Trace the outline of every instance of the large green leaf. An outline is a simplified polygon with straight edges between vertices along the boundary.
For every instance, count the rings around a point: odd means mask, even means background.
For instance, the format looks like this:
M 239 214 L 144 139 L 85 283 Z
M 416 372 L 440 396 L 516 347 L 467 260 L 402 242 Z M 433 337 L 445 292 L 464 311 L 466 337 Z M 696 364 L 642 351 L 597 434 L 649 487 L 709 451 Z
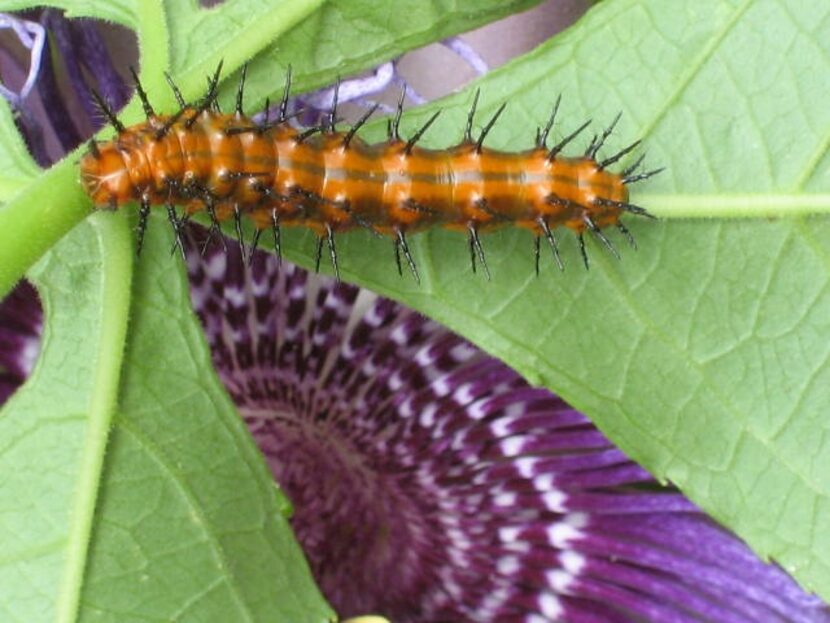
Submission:
M 91 528 L 96 492 L 99 484 L 107 435 L 116 401 L 127 322 L 131 269 L 124 219 L 97 220 L 94 224 L 86 224 L 48 255 L 33 272 L 49 322 L 45 328 L 39 360 L 30 380 L 4 407 L 0 421 L 0 467 L 4 476 L 0 494 L 0 540 L 3 544 L 0 574 L 0 617 L 12 621 L 70 620 L 77 604 Z
M 805 585 L 830 599 L 830 449 L 824 440 L 823 413 L 828 404 L 828 229 L 825 218 L 804 216 L 830 209 L 830 108 L 824 105 L 830 78 L 830 5 L 794 0 L 701 0 L 681 4 L 649 0 L 601 2 L 578 25 L 531 54 L 482 79 L 481 120 L 507 99 L 511 105 L 488 139 L 489 145 L 514 149 L 527 147 L 559 91 L 564 94 L 560 137 L 588 117 L 607 122 L 620 110 L 626 113 L 606 153 L 642 136 L 652 165 L 669 169 L 637 191 L 633 200 L 667 216 L 721 216 L 721 220 L 630 222 L 642 250 L 624 250 L 620 264 L 591 243 L 592 270 L 583 272 L 573 238 L 562 242 L 568 269 L 563 275 L 546 263 L 540 278 L 533 277 L 531 238 L 525 233 L 505 230 L 484 239 L 494 281 L 471 274 L 463 237 L 446 231 L 419 235 L 411 239 L 424 281 L 420 287 L 396 275 L 390 246 L 359 232 L 340 237 L 338 244 L 344 276 L 412 305 L 451 326 L 537 382 L 551 387 L 588 414 L 626 451 L 660 477 L 677 482 L 689 496 L 751 543 L 762 555 L 776 558 Z M 406 116 L 407 130 L 417 127 L 436 107 L 446 110 L 424 142 L 443 147 L 447 136 L 458 137 L 471 97 L 469 91 Z M 216 51 L 194 64 L 175 60 L 194 96 L 214 58 L 223 55 L 232 69 L 244 58 L 231 47 L 239 40 L 212 35 Z M 398 48 L 379 37 L 355 38 L 340 50 L 344 65 L 353 68 L 384 57 L 365 52 L 372 42 L 390 54 Z M 264 55 L 252 65 L 251 92 L 255 100 L 278 93 L 283 71 L 268 74 Z M 332 81 L 341 70 L 324 60 L 298 70 L 298 83 L 307 86 Z M 314 243 L 307 233 L 287 232 L 287 255 L 310 267 Z M 311 19 L 326 24 L 331 43 L 347 36 L 351 23 L 328 23 L 318 13 Z M 67 170 L 52 173 L 68 197 L 78 193 Z M 382 9 L 366 7 L 367 22 L 376 24 Z M 381 140 L 382 122 L 366 135 Z M 289 55 L 282 38 L 273 50 Z M 776 219 L 726 220 L 754 215 Z M 18 228 L 14 234 L 28 236 L 30 228 Z
M 145 621 L 151 620 L 324 622 L 334 616 L 322 601 L 284 518 L 287 504 L 214 372 L 200 326 L 190 308 L 187 282 L 181 266 L 171 271 L 170 259 L 171 233 L 158 226 L 142 256 L 133 291 L 129 338 L 124 358 L 120 396 L 110 440 L 81 601 L 81 620 Z
M 254 59 L 247 90 L 249 100 L 261 102 L 266 94 L 273 94 L 281 86 L 286 68 L 291 64 L 296 78 L 294 85 L 298 92 L 330 84 L 334 75 L 346 76 L 374 66 L 405 51 L 478 26 L 538 4 L 542 0 L 438 0 L 430 3 L 419 0 L 397 0 L 393 3 L 379 3 L 372 0 L 328 0 L 304 21 L 281 37 L 277 46 L 256 36 L 249 26 L 281 17 L 272 13 L 287 3 L 226 2 L 218 11 L 200 11 L 184 3 L 172 5 L 169 12 L 171 35 L 171 66 L 177 74 L 201 64 L 207 71 L 222 57 L 231 70 L 236 69 L 240 63 L 228 60 L 238 56 L 244 61 Z M 252 54 L 242 54 L 227 44 L 235 29 L 241 34 L 240 41 L 254 50 Z M 225 84 L 225 91 L 231 96 L 236 88 L 236 79 Z M 199 75 L 198 88 L 204 88 L 203 76 Z
M 628 220 L 642 250 L 624 249 L 622 263 L 613 259 L 597 244 L 591 244 L 592 270 L 582 270 L 573 238 L 562 243 L 569 269 L 562 275 L 550 264 L 534 278 L 530 235 L 515 230 L 496 234 L 484 240 L 494 277 L 489 283 L 470 271 L 463 237 L 442 231 L 418 237 L 414 249 L 424 277 L 421 288 L 397 277 L 388 247 L 359 233 L 339 244 L 347 278 L 407 302 L 465 335 L 523 373 L 530 381 L 551 387 L 588 414 L 620 446 L 659 477 L 677 483 L 685 493 L 745 539 L 762 555 L 778 560 L 808 588 L 830 598 L 830 449 L 823 432 L 830 391 L 827 332 L 830 327 L 830 228 L 827 219 L 797 215 L 826 212 L 830 204 L 830 108 L 822 105 L 830 82 L 830 6 L 781 0 L 675 3 L 624 0 L 601 3 L 575 27 L 533 53 L 481 81 L 484 120 L 504 99 L 511 103 L 490 144 L 517 149 L 529 145 L 533 127 L 545 119 L 548 103 L 561 91 L 564 95 L 563 134 L 587 117 L 609 121 L 618 110 L 625 114 L 607 154 L 636 138 L 644 138 L 649 164 L 667 166 L 667 171 L 637 190 L 633 199 L 660 214 L 726 217 L 719 220 L 655 222 Z M 446 110 L 431 136 L 457 135 L 471 98 L 467 92 L 412 114 L 407 120 L 416 128 L 436 107 Z M 301 262 L 310 265 L 312 241 L 301 239 Z M 780 218 L 736 221 L 727 217 L 749 215 Z
M 259 453 L 212 370 L 202 331 L 190 308 L 187 283 L 182 270 L 169 270 L 170 234 L 159 227 L 151 238 L 132 288 L 127 225 L 121 215 L 100 214 L 72 232 L 32 273 L 42 297 L 48 321 L 38 365 L 30 380 L 7 405 L 0 420 L 4 485 L 0 492 L 0 539 L 4 544 L 0 576 L 0 611 L 4 620 L 36 621 L 113 620 L 263 620 L 323 622 L 332 616 L 317 591 L 283 515 L 287 507 Z
M 336 76 L 345 77 L 374 66 L 406 51 L 529 8 L 541 0 L 443 0 L 432 2 L 420 0 L 397 0 L 393 3 L 380 3 L 370 0 L 344 2 L 329 0 L 321 10 L 316 12 L 295 29 L 285 35 L 277 45 L 266 49 L 257 56 L 250 75 L 251 79 L 246 92 L 250 101 L 259 104 L 263 102 L 266 95 L 277 95 L 288 66 L 292 66 L 296 79 L 294 83 L 298 92 L 330 84 Z M 235 92 L 236 79 L 226 83 L 224 91 L 228 98 Z

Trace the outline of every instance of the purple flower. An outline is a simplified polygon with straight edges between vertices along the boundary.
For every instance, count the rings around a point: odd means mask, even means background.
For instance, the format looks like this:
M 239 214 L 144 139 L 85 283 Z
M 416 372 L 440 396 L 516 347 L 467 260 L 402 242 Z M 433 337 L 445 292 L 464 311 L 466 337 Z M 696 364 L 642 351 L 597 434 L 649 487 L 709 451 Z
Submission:
M 826 605 L 805 593 L 778 567 L 762 563 L 737 539 L 711 521 L 677 491 L 660 485 L 613 446 L 585 417 L 549 391 L 529 387 L 515 372 L 439 325 L 395 303 L 300 269 L 257 251 L 250 267 L 242 265 L 239 246 L 229 240 L 227 256 L 215 244 L 203 258 L 192 246 L 187 252 L 193 304 L 204 324 L 216 369 L 295 509 L 292 523 L 322 590 L 342 616 L 379 612 L 397 623 L 450 621 L 603 623 L 623 621 L 830 622 Z M 0 304 L 0 404 L 26 378 L 36 357 L 42 317 L 33 288 L 23 285 Z M 97 76 L 111 102 L 118 105 L 127 95 L 106 54 L 77 54 L 98 48 L 100 39 L 90 22 L 69 24 L 54 12 L 39 14 L 65 60 L 82 109 L 89 104 L 78 59 L 97 59 L 87 72 Z M 66 150 L 81 136 L 59 99 L 48 96 L 56 81 L 45 52 L 36 91 L 48 103 L 46 121 L 23 115 L 18 119 L 31 148 L 42 163 L 53 157 L 42 138 L 53 134 Z M 367 84 L 388 79 L 383 67 Z M 326 92 L 317 97 L 326 107 Z
M 529 387 L 515 372 L 439 325 L 395 303 L 298 268 L 258 250 L 250 267 L 243 266 L 238 245 L 229 239 L 227 256 L 216 245 L 202 258 L 199 243 L 188 248 L 193 304 L 203 322 L 217 371 L 295 509 L 292 524 L 322 591 L 342 616 L 378 611 L 396 623 L 453 621 L 518 622 L 714 621 L 719 622 L 830 622 L 824 603 L 806 594 L 779 568 L 762 563 L 740 541 L 713 523 L 678 492 L 661 486 L 613 446 L 585 417 L 547 390 Z M 24 285 L 0 305 L 3 346 L 0 361 L 12 374 L 2 378 L 10 389 L 30 371 L 42 320 L 33 288 Z
M 662 621 L 830 621 L 821 601 L 803 593 L 782 571 L 759 561 L 744 545 L 709 520 L 676 490 L 659 486 L 648 473 L 625 457 L 581 414 L 547 390 L 529 387 L 515 372 L 441 326 L 393 302 L 307 272 L 258 251 L 250 269 L 242 266 L 238 245 L 229 243 L 229 252 L 188 253 L 193 303 L 205 327 L 215 366 L 280 483 L 296 506 L 293 526 L 323 591 L 342 616 L 378 611 L 398 623 L 409 621 Z

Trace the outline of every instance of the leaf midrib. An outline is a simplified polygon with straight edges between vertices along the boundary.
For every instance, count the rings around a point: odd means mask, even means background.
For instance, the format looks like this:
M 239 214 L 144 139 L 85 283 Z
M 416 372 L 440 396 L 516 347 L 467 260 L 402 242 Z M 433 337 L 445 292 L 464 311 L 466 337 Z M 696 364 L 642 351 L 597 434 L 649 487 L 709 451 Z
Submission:
M 240 615 L 244 613 L 244 620 L 252 623 L 256 620 L 245 599 L 240 581 L 234 573 L 220 538 L 214 531 L 211 521 L 205 514 L 194 492 L 180 472 L 174 467 L 174 461 L 170 461 L 163 451 L 159 448 L 125 417 L 118 420 L 119 432 L 127 433 L 156 463 L 161 469 L 169 475 L 167 482 L 175 483 L 177 489 L 185 500 L 197 523 L 201 528 L 207 542 L 213 552 L 225 582 L 229 588 L 229 592 L 239 607 Z
M 122 363 L 125 350 L 130 303 L 133 261 L 129 227 L 124 213 L 98 213 L 90 219 L 97 237 L 102 259 L 100 340 L 93 365 L 94 375 L 89 402 L 89 412 L 81 455 L 76 489 L 74 493 L 66 546 L 66 560 L 56 604 L 56 620 L 60 623 L 73 623 L 77 617 L 93 529 L 97 497 L 101 480 L 110 425 L 117 402 Z

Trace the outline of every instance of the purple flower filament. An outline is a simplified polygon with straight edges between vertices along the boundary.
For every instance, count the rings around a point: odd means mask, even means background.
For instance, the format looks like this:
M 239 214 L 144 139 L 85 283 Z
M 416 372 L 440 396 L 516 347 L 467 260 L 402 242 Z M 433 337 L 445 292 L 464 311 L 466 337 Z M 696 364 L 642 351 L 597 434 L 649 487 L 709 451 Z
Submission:
M 30 51 L 27 77 L 19 92 L 15 92 L 0 83 L 0 94 L 8 100 L 14 107 L 19 108 L 33 88 L 41 67 L 41 62 L 46 36 L 46 30 L 39 23 L 19 19 L 11 15 L 0 13 L 0 30 L 9 29 L 14 32 L 18 40 L 26 49 Z
M 659 487 L 645 471 L 625 457 L 585 417 L 547 390 L 532 388 L 506 366 L 435 323 L 392 302 L 308 273 L 258 251 L 250 269 L 243 268 L 237 245 L 231 245 L 228 256 L 217 250 L 203 258 L 192 250 L 189 261 L 194 306 L 204 323 L 217 370 L 296 510 L 292 523 L 323 591 L 343 616 L 376 611 L 395 622 L 470 621 L 516 622 L 715 621 L 830 621 L 820 600 L 806 595 L 781 571 L 758 561 L 744 546 L 711 522 L 677 491 Z

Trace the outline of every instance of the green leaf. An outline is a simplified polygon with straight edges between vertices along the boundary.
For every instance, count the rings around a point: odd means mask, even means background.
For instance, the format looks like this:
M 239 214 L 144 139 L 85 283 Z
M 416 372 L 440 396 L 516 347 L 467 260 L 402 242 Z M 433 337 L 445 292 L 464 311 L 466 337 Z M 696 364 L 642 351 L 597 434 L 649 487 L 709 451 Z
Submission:
M 477 0 L 426 2 L 422 0 L 397 0 L 393 3 L 380 3 L 369 0 L 338 2 L 331 0 L 296 28 L 285 34 L 277 45 L 266 49 L 254 59 L 246 88 L 246 100 L 254 106 L 262 105 L 266 95 L 279 96 L 286 69 L 290 64 L 294 74 L 293 91 L 301 92 L 331 84 L 339 76 L 346 77 L 376 66 L 407 51 L 530 8 L 541 0 Z M 231 102 L 238 82 L 234 79 L 226 82 L 223 89 L 226 101 Z
M 171 272 L 172 235 L 161 221 L 152 224 L 136 278 L 119 404 L 107 453 L 106 473 L 96 514 L 95 535 L 81 601 L 81 620 L 191 620 L 323 622 L 333 616 L 313 584 L 307 566 L 283 515 L 287 506 L 259 452 L 214 373 L 201 328 L 191 310 L 187 282 L 181 266 Z
M 7 620 L 69 620 L 77 606 L 78 588 L 81 581 L 106 442 L 116 398 L 127 323 L 131 269 L 128 236 L 123 217 L 85 223 L 32 271 L 49 321 L 44 328 L 41 353 L 36 367 L 26 385 L 5 405 L 0 418 L 0 454 L 5 485 L 0 490 L 0 540 L 5 544 L 0 572 L 0 613 Z
M 5 99 L 0 98 L 0 203 L 5 201 L 25 187 L 40 173 L 40 169 L 30 156 L 15 126 L 10 106 Z
M 333 616 L 316 589 L 284 517 L 286 505 L 248 432 L 214 374 L 200 325 L 191 311 L 186 279 L 181 268 L 171 271 L 169 252 L 172 236 L 160 224 L 151 230 L 132 289 L 130 233 L 121 214 L 99 214 L 77 228 L 32 272 L 44 303 L 47 319 L 41 356 L 33 376 L 5 407 L 0 422 L 4 484 L 0 491 L 0 540 L 6 544 L 0 566 L 0 612 L 4 620 L 203 620 L 324 622 Z
M 830 447 L 823 434 L 830 395 L 830 351 L 825 336 L 830 324 L 830 227 L 826 218 L 791 217 L 772 220 L 628 221 L 641 250 L 623 249 L 620 263 L 590 240 L 591 271 L 583 271 L 574 238 L 565 235 L 561 245 L 568 269 L 561 275 L 546 254 L 541 277 L 535 278 L 530 234 L 504 230 L 483 239 L 494 281 L 471 274 L 464 236 L 442 231 L 411 237 L 422 276 L 421 288 L 396 274 L 390 245 L 359 232 L 337 239 L 343 276 L 413 306 L 453 328 L 524 374 L 531 382 L 546 385 L 586 412 L 620 447 L 662 479 L 677 483 L 693 500 L 748 541 L 763 556 L 776 559 L 809 589 L 830 596 Z M 689 215 L 747 215 L 755 204 L 759 215 L 822 212 L 830 205 L 830 108 L 822 105 L 830 79 L 830 6 L 780 0 L 675 3 L 624 0 L 601 3 L 573 28 L 531 54 L 481 80 L 480 124 L 505 100 L 511 103 L 487 141 L 492 146 L 519 150 L 530 145 L 534 127 L 544 122 L 556 93 L 563 92 L 560 137 L 589 117 L 608 123 L 619 110 L 625 114 L 605 154 L 643 137 L 649 167 L 666 166 L 668 170 L 636 190 L 632 200 L 660 214 L 664 201 L 672 200 Z M 458 135 L 471 99 L 471 89 L 406 116 L 409 132 L 439 108 L 444 111 L 424 143 L 441 147 Z M 308 235 L 288 238 L 289 256 L 311 267 L 314 244 Z M 368 136 L 380 141 L 384 129 L 379 123 Z
M 169 27 L 170 59 L 143 63 L 142 79 L 148 82 L 153 99 L 172 110 L 175 106 L 157 64 L 161 64 L 170 71 L 187 99 L 194 99 L 204 93 L 206 75 L 212 74 L 218 63 L 223 62 L 223 82 L 219 99 L 230 105 L 236 93 L 238 75 L 231 76 L 245 61 L 251 64 L 246 85 L 246 101 L 248 108 L 261 105 L 267 95 L 279 95 L 289 65 L 294 70 L 293 93 L 299 93 L 330 84 L 336 76 L 347 76 L 375 66 L 408 50 L 487 23 L 538 4 L 541 0 L 466 0 L 462 2 L 425 3 L 421 0 L 400 0 L 389 6 L 367 1 L 342 2 L 315 0 L 264 3 L 254 0 L 234 0 L 208 11 L 185 2 L 168 2 L 164 14 L 145 11 L 140 27 L 142 50 L 154 55 L 167 44 L 163 34 Z M 283 26 L 296 20 L 298 7 L 304 7 L 308 17 L 291 29 Z M 137 121 L 142 117 L 135 101 L 127 114 L 127 120 Z
M 0 11 L 4 12 L 26 10 L 38 6 L 52 7 L 64 10 L 67 17 L 94 17 L 118 23 L 128 27 L 133 27 L 135 23 L 136 2 L 144 5 L 158 0 L 39 0 L 35 3 L 30 0 L 0 0 Z

